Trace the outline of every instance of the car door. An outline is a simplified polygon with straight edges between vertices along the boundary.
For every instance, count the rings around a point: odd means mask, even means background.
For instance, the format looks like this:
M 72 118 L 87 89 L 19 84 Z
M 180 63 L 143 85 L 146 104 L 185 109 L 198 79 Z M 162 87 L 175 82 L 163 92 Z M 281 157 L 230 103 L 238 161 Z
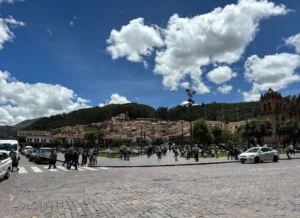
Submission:
M 268 153 L 267 148 L 261 148 L 261 150 L 259 152 L 260 160 L 263 161 L 268 160 Z
M 4 167 L 5 161 L 4 163 L 5 158 L 4 157 L 4 153 L 0 153 L 0 176 L 2 177 L 5 171 L 4 172 Z
M 273 148 L 266 148 L 267 152 L 267 159 L 269 160 L 273 160 L 274 155 Z

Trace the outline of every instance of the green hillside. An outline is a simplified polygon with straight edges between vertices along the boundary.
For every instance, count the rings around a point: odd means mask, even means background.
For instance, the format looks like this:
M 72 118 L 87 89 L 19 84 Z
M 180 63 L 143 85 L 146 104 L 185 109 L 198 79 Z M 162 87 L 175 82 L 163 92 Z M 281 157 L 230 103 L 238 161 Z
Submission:
M 109 105 L 102 107 L 96 107 L 78 110 L 66 114 L 66 113 L 49 117 L 43 117 L 25 129 L 48 130 L 66 126 L 73 126 L 77 124 L 90 124 L 96 122 L 100 122 L 111 119 L 111 117 L 119 115 L 119 114 L 128 112 L 130 119 L 143 118 L 155 118 L 165 120 L 189 120 L 189 108 L 186 106 L 180 106 L 180 105 L 171 108 L 161 107 L 156 110 L 148 105 L 133 103 L 120 105 L 116 104 Z M 260 112 L 260 106 L 259 102 L 239 103 L 216 103 L 215 102 L 208 104 L 196 105 L 192 107 L 192 120 L 202 117 L 208 120 L 216 120 L 230 122 L 239 121 L 258 116 Z M 206 117 L 205 114 L 205 107 L 206 109 Z

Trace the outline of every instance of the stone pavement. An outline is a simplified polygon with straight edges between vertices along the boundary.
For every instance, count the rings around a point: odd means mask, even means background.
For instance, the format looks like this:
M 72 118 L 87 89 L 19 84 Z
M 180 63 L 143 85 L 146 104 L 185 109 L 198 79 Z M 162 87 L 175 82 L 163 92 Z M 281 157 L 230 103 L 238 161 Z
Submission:
M 238 162 L 235 160 L 229 160 L 228 161 L 226 157 L 214 158 L 199 158 L 199 162 L 195 162 L 193 158 L 192 157 L 189 161 L 184 158 L 182 158 L 178 157 L 178 161 L 175 161 L 175 158 L 173 152 L 169 152 L 166 154 L 168 155 L 159 160 L 159 162 L 156 155 L 152 155 L 149 159 L 145 156 L 132 157 L 131 156 L 130 161 L 119 160 L 121 159 L 116 158 L 98 157 L 97 161 L 98 165 L 98 166 L 109 167 L 128 167 L 151 166 L 165 166 L 172 165 L 170 166 L 177 165 L 191 165 L 195 164 L 195 165 L 219 163 L 227 163 Z M 61 153 L 59 153 L 58 156 L 58 160 L 64 161 L 64 155 Z M 296 155 L 292 155 L 292 158 L 300 158 L 300 154 L 298 152 Z M 279 156 L 281 159 L 285 159 L 286 155 L 283 154 Z M 80 158 L 79 162 L 81 163 L 81 155 Z
M 242 218 L 247 217 L 281 217 L 298 218 L 300 213 L 300 191 L 299 187 L 300 173 L 300 160 L 285 161 L 275 163 L 247 164 L 238 163 L 197 166 L 169 167 L 139 168 L 112 168 L 108 170 L 81 173 L 73 171 L 65 174 L 32 174 L 22 175 L 14 174 L 9 180 L 5 180 L 0 183 L 0 218 L 7 218 L 47 217 L 59 218 L 82 217 L 86 218 L 99 217 L 114 218 L 125 217 L 129 218 L 140 217 L 176 218 L 209 217 L 213 218 L 218 217 Z

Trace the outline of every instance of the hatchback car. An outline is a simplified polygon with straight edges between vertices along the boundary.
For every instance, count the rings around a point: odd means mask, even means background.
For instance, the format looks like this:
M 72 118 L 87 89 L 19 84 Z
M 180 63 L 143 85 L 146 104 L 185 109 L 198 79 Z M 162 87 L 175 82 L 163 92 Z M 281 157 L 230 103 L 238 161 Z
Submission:
M 4 177 L 5 179 L 9 179 L 11 170 L 12 168 L 12 161 L 7 151 L 4 151 L 0 150 L 0 177 Z
M 259 163 L 265 161 L 269 161 L 278 162 L 279 158 L 279 152 L 276 150 L 272 148 L 268 147 L 253 147 L 244 152 L 239 155 L 239 159 L 241 163 Z
M 39 164 L 40 163 L 49 163 L 50 157 L 51 152 L 52 148 L 40 148 L 36 153 L 34 157 L 34 159 L 35 163 Z

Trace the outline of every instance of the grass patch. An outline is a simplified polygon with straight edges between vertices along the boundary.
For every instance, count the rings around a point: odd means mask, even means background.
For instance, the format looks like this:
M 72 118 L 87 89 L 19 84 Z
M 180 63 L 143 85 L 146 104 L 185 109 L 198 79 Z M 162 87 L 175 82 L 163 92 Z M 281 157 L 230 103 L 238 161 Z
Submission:
M 112 154 L 110 157 L 109 155 L 109 158 L 120 158 L 120 154 L 118 153 L 114 153 L 116 154 Z M 108 153 L 101 153 L 100 152 L 99 157 L 108 157 L 108 155 Z M 137 156 L 130 154 L 130 158 L 139 157 Z M 146 153 L 141 153 L 143 154 L 138 156 L 142 156 L 146 155 Z

